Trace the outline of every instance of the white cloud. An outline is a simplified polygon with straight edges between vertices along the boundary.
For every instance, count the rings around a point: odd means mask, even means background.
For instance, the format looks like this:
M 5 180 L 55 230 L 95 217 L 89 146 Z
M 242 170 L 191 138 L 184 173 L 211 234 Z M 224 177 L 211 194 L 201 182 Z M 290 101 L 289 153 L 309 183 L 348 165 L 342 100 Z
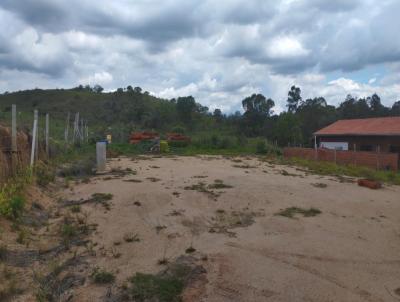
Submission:
M 106 85 L 112 82 L 113 80 L 113 76 L 109 73 L 105 71 L 100 71 L 102 72 L 97 72 L 92 75 L 85 78 L 80 79 L 80 83 L 85 84 L 94 85 L 98 84 L 99 85 Z
M 269 44 L 271 44 L 267 48 L 267 52 L 270 57 L 274 59 L 283 59 L 287 58 L 300 57 L 308 55 L 310 51 L 304 48 L 300 41 L 293 37 L 285 36 L 281 36 L 273 39 Z

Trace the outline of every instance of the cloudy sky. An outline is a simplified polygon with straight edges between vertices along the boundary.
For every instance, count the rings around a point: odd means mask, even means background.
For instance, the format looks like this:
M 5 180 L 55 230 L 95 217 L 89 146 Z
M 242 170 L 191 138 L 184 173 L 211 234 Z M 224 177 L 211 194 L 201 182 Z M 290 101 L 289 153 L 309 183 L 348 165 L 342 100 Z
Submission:
M 349 93 L 359 97 L 379 93 L 384 104 L 389 105 L 400 99 L 400 0 L 270 0 L 112 0 L 0 0 L 0 92 L 34 88 L 67 88 L 83 84 L 101 84 L 107 91 L 130 85 L 139 86 L 155 95 L 166 98 L 188 95 L 192 95 L 204 105 L 230 112 L 240 109 L 241 99 L 257 91 L 275 100 L 278 112 L 284 108 L 288 89 L 293 84 L 301 86 L 304 97 L 324 96 L 330 104 L 338 104 Z

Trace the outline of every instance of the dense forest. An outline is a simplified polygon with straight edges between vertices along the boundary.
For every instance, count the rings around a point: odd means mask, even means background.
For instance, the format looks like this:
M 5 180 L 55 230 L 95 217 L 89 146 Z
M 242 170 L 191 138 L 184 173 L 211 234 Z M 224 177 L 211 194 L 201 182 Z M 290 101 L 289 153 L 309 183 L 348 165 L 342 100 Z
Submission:
M 292 145 L 301 145 L 308 146 L 312 144 L 312 133 L 317 130 L 339 119 L 346 119 L 391 116 L 400 116 L 400 101 L 395 102 L 390 108 L 382 105 L 380 97 L 376 94 L 366 98 L 358 98 L 348 95 L 338 107 L 329 105 L 323 97 L 316 97 L 312 99 L 302 99 L 300 87 L 292 86 L 288 92 L 287 103 L 287 110 L 279 114 L 274 114 L 273 110 L 275 105 L 275 101 L 260 94 L 253 94 L 242 101 L 243 113 L 225 114 L 219 109 L 210 112 L 208 108 L 200 104 L 191 96 L 181 97 L 167 100 L 154 97 L 139 87 L 120 88 L 113 92 L 103 92 L 103 88 L 97 85 L 93 87 L 87 86 L 81 86 L 71 89 L 64 89 L 44 90 L 38 89 L 0 94 L 0 120 L 6 121 L 11 109 L 11 104 L 17 104 L 19 112 L 31 114 L 32 110 L 38 108 L 42 113 L 47 112 L 58 121 L 58 125 L 62 127 L 68 112 L 73 113 L 79 111 L 87 120 L 94 134 L 98 136 L 103 136 L 105 131 L 113 133 L 115 137 L 121 141 L 126 141 L 130 132 L 136 130 L 154 130 L 162 132 L 172 131 L 185 133 L 192 136 L 208 134 L 240 138 L 263 137 L 281 146 Z M 30 123 L 26 123 L 25 128 L 29 128 Z

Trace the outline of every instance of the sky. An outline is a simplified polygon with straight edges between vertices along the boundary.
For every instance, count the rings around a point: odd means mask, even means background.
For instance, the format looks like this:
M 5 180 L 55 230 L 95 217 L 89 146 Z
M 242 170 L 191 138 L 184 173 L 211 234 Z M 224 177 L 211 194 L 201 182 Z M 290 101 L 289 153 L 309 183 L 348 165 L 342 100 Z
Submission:
M 101 85 L 108 92 L 127 85 L 138 86 L 154 95 L 164 98 L 192 95 L 197 101 L 211 109 L 219 108 L 228 113 L 241 109 L 241 100 L 254 93 L 260 93 L 276 101 L 275 112 L 285 110 L 288 89 L 293 85 L 301 86 L 303 98 L 324 96 L 331 105 L 338 105 L 349 94 L 361 98 L 377 92 L 385 105 L 390 106 L 400 98 L 400 37 L 399 0 L 217 0 L 67 0 L 0 0 L 0 92 L 39 88 L 69 88 L 81 85 Z

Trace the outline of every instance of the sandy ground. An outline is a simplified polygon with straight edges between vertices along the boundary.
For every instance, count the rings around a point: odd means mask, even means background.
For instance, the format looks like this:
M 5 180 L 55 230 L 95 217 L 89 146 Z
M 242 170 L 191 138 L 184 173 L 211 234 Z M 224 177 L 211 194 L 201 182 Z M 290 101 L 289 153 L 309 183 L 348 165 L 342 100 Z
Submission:
M 156 273 L 161 269 L 157 262 L 165 256 L 171 261 L 184 254 L 186 249 L 191 246 L 197 250 L 192 254 L 199 258 L 207 272 L 206 279 L 195 285 L 195 294 L 189 295 L 186 301 L 319 301 L 399 301 L 400 297 L 395 293 L 400 284 L 400 187 L 386 186 L 380 190 L 370 190 L 349 182 L 341 182 L 333 177 L 312 175 L 292 167 L 273 165 L 256 158 L 230 158 L 204 157 L 155 158 L 136 160 L 128 158 L 113 159 L 108 164 L 110 169 L 132 168 L 138 174 L 112 179 L 99 175 L 87 184 L 80 184 L 63 193 L 64 198 L 72 200 L 87 198 L 94 193 L 112 193 L 111 209 L 107 211 L 101 206 L 85 205 L 84 209 L 89 212 L 89 222 L 98 224 L 97 231 L 92 234 L 90 239 L 95 243 L 96 257 L 90 260 L 90 265 L 104 268 L 115 273 L 119 284 L 137 272 Z M 106 294 L 107 288 L 89 283 L 75 291 L 74 301 L 96 301 Z M 300 214 L 292 218 L 275 215 L 281 210 L 293 206 L 308 209 L 312 206 L 323 212 L 315 217 L 304 217 Z M 213 190 L 218 196 L 186 188 L 199 183 L 213 184 L 217 179 L 233 187 Z M 123 238 L 127 234 L 138 234 L 140 242 L 125 242 Z M 317 183 L 327 184 L 325 188 L 313 186 Z M 131 178 L 142 182 L 128 182 Z

